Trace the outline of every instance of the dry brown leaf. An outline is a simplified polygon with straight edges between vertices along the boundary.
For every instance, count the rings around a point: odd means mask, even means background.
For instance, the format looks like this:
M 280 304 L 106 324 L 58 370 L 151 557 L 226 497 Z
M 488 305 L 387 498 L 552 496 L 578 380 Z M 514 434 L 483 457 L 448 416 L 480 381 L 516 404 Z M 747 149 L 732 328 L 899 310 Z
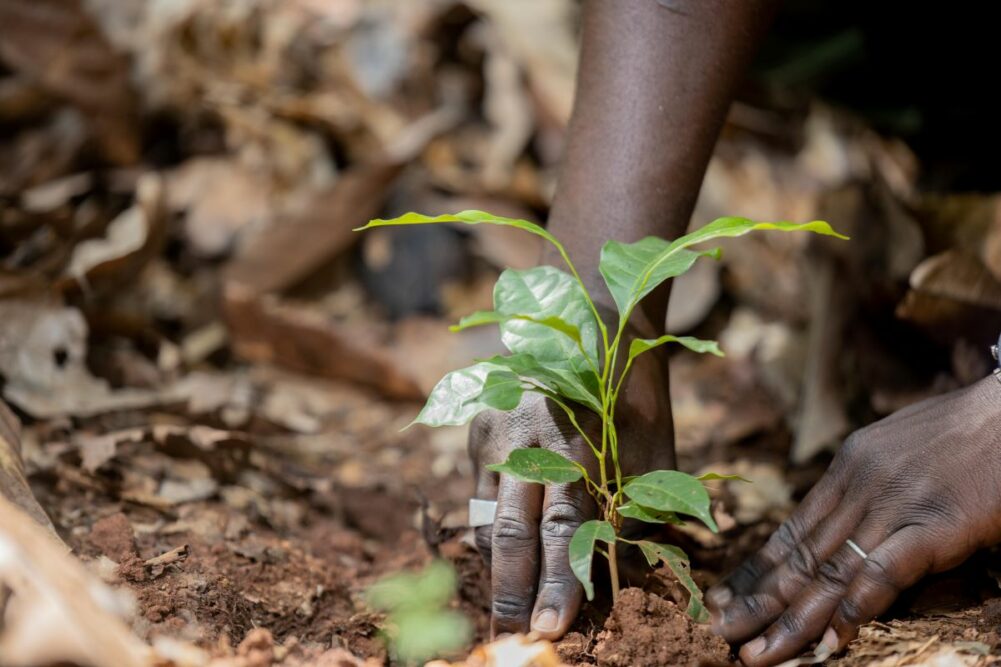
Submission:
M 139 265 L 156 251 L 163 236 L 163 187 L 160 177 L 153 173 L 142 175 L 137 185 L 136 203 L 111 221 L 102 237 L 81 241 L 75 248 L 64 274 L 70 281 L 87 285 L 95 281 L 112 277 L 119 279 L 127 278 L 138 269 Z
M 757 463 L 742 459 L 731 463 L 722 462 L 708 465 L 699 471 L 700 474 L 712 472 L 724 475 L 738 475 L 751 482 L 731 481 L 712 482 L 711 485 L 725 486 L 735 499 L 736 507 L 727 509 L 740 524 L 749 525 L 765 520 L 780 522 L 785 519 L 793 507 L 792 498 L 792 488 L 782 470 L 777 465 L 766 463 Z
M 496 35 L 489 31 L 485 39 L 488 48 L 484 71 L 486 90 L 484 102 L 484 114 L 495 130 L 488 142 L 483 158 L 482 177 L 485 187 L 490 191 L 500 191 L 507 187 L 513 177 L 514 164 L 525 148 L 534 131 L 535 121 L 531 104 L 522 86 L 521 73 L 515 60 L 501 45 Z
M 133 428 L 120 431 L 98 434 L 79 432 L 73 433 L 72 440 L 79 450 L 83 468 L 90 473 L 94 473 L 106 463 L 115 457 L 119 444 L 141 442 L 146 434 L 146 430 L 141 428 Z
M 106 159 L 118 163 L 132 163 L 138 159 L 139 143 L 137 107 L 129 82 L 129 62 L 115 52 L 80 0 L 8 0 L 0 4 L 0 58 L 13 69 L 46 92 L 79 108 L 87 117 Z
M 570 0 L 470 0 L 469 4 L 486 15 L 493 24 L 506 48 L 517 61 L 528 78 L 532 89 L 549 119 L 564 126 L 568 123 L 572 107 L 578 51 L 577 38 L 573 30 L 576 4 Z
M 910 290 L 897 309 L 897 315 L 918 325 L 936 337 L 950 342 L 960 337 L 987 338 L 1001 326 L 1001 283 L 983 265 L 976 256 L 959 250 L 950 250 L 925 259 L 911 274 Z
M 167 191 L 168 209 L 186 212 L 184 229 L 193 251 L 201 257 L 211 258 L 223 256 L 233 249 L 243 230 L 266 226 L 271 222 L 273 214 L 270 193 L 272 186 L 265 177 L 249 170 L 233 159 L 205 157 L 188 160 L 168 176 Z
M 87 324 L 79 311 L 44 302 L 8 300 L 0 302 L 0 373 L 7 379 L 2 392 L 8 400 L 36 418 L 94 415 L 109 411 L 146 407 L 170 399 L 166 396 L 149 391 L 126 389 L 115 391 L 104 381 L 92 375 L 86 366 Z

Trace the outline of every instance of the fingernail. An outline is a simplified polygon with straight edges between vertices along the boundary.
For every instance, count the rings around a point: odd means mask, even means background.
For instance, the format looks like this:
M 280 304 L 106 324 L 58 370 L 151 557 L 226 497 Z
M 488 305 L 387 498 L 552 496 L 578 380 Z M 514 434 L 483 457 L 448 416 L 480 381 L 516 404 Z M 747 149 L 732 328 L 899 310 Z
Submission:
M 556 630 L 559 622 L 559 615 L 554 609 L 545 609 L 537 614 L 533 620 L 532 625 L 532 629 L 541 632 L 551 632 Z
M 717 607 L 725 607 L 732 601 L 733 597 L 732 591 L 728 587 L 712 588 L 706 596 L 708 602 Z
M 766 649 L 767 645 L 767 641 L 765 637 L 759 637 L 748 644 L 743 648 L 747 653 L 748 657 L 756 657 Z
M 817 649 L 818 653 L 822 649 L 826 650 L 830 653 L 834 653 L 838 648 L 840 642 L 836 632 L 835 632 L 833 628 L 828 628 L 824 635 L 820 644 Z

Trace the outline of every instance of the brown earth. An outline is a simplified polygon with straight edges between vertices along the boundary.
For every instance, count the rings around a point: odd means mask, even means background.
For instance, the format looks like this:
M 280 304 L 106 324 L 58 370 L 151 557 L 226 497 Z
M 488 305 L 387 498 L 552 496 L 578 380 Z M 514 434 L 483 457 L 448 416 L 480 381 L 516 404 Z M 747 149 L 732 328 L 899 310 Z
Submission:
M 273 446 L 273 429 L 258 425 L 247 437 L 258 446 L 250 459 L 235 451 L 214 452 L 208 466 L 219 488 L 204 499 L 165 504 L 126 490 L 148 474 L 166 480 L 194 470 L 205 452 L 183 447 L 164 449 L 149 441 L 120 444 L 113 459 L 93 473 L 84 471 L 54 433 L 38 430 L 31 435 L 60 463 L 37 469 L 44 457 L 35 452 L 32 479 L 35 491 L 65 540 L 101 577 L 132 590 L 138 603 L 134 629 L 147 640 L 162 635 L 190 640 L 213 652 L 255 660 L 246 664 L 295 664 L 336 648 L 383 663 L 388 657 L 378 632 L 382 618 L 365 607 L 364 590 L 383 574 L 420 567 L 436 554 L 456 564 L 460 585 L 455 603 L 474 623 L 477 641 L 488 640 L 489 577 L 462 524 L 469 485 L 461 439 L 446 446 L 429 433 L 399 433 L 397 425 L 416 409 L 412 404 L 389 403 L 340 384 L 320 385 L 343 405 L 324 425 L 331 438 L 350 436 L 354 448 L 345 454 L 327 446 L 319 456 L 305 445 L 315 436 L 285 441 L 283 448 Z M 572 633 L 556 647 L 566 664 L 614 666 L 726 664 L 729 647 L 683 615 L 684 595 L 664 568 L 632 579 L 643 587 L 626 589 L 612 612 L 602 600 L 586 606 Z M 946 582 L 929 582 L 892 613 L 899 621 L 857 641 L 837 665 L 863 665 L 878 652 L 911 650 L 895 638 L 916 632 L 925 639 L 970 644 L 991 652 L 997 649 L 999 617 L 996 585 L 988 575 L 990 559 L 979 558 Z M 665 536 L 691 553 L 698 583 L 708 586 L 762 544 L 777 524 L 771 518 L 747 525 L 735 524 L 721 538 L 693 531 Z M 740 454 L 762 461 L 776 461 L 782 440 L 766 438 L 749 442 Z M 807 489 L 824 466 L 818 465 L 788 475 L 797 496 Z M 271 653 L 248 646 L 263 642 L 261 631 L 266 628 Z M 682 466 L 697 470 L 704 462 L 688 455 Z M 718 510 L 725 512 L 734 499 L 722 493 Z M 598 567 L 598 590 L 608 588 Z

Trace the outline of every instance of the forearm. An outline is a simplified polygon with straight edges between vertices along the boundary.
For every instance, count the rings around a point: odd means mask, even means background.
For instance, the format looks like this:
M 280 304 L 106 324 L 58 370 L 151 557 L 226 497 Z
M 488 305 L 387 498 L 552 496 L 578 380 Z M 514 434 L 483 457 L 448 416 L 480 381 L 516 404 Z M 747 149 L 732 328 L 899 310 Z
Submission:
M 773 0 L 675 0 L 670 8 L 655 0 L 589 0 L 585 3 L 577 94 L 559 183 L 548 226 L 564 242 L 587 284 L 602 305 L 614 308 L 597 271 L 601 245 L 609 238 L 629 242 L 651 235 L 672 238 L 684 233 L 710 156 L 733 93 L 772 14 Z M 637 324 L 661 334 L 667 300 L 666 289 L 646 300 Z

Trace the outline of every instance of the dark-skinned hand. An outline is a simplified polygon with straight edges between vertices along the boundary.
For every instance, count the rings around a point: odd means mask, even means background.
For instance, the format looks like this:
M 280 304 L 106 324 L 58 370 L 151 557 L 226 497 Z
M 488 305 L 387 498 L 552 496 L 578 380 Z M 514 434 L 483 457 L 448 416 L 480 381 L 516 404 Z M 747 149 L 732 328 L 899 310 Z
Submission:
M 516 411 L 484 413 L 471 424 L 469 447 L 476 481 L 475 498 L 498 499 L 495 523 L 476 530 L 477 548 L 491 566 L 492 584 L 492 634 L 537 631 L 544 639 L 563 636 L 578 613 L 585 592 L 569 567 L 568 544 L 578 525 L 597 516 L 597 507 L 581 481 L 573 484 L 548 486 L 526 483 L 486 470 L 485 465 L 504 462 L 514 448 L 545 447 L 586 465 L 593 480 L 599 479 L 594 455 L 561 410 L 538 395 L 526 395 Z M 653 351 L 637 359 L 618 402 L 616 420 L 619 429 L 620 455 L 624 475 L 645 473 L 649 470 L 674 467 L 673 431 L 668 391 L 666 357 Z M 597 415 L 580 409 L 578 420 L 595 443 L 600 445 L 600 423 Z
M 885 611 L 900 593 L 927 574 L 952 569 L 978 549 L 1001 542 L 1001 382 L 990 376 L 966 388 L 913 405 L 849 436 L 824 477 L 762 549 L 706 595 L 716 632 L 732 643 L 743 643 L 739 656 L 748 667 L 771 665 L 798 655 L 815 640 L 836 652 L 856 636 L 859 626 Z M 869 555 L 865 559 L 845 542 L 850 539 Z

